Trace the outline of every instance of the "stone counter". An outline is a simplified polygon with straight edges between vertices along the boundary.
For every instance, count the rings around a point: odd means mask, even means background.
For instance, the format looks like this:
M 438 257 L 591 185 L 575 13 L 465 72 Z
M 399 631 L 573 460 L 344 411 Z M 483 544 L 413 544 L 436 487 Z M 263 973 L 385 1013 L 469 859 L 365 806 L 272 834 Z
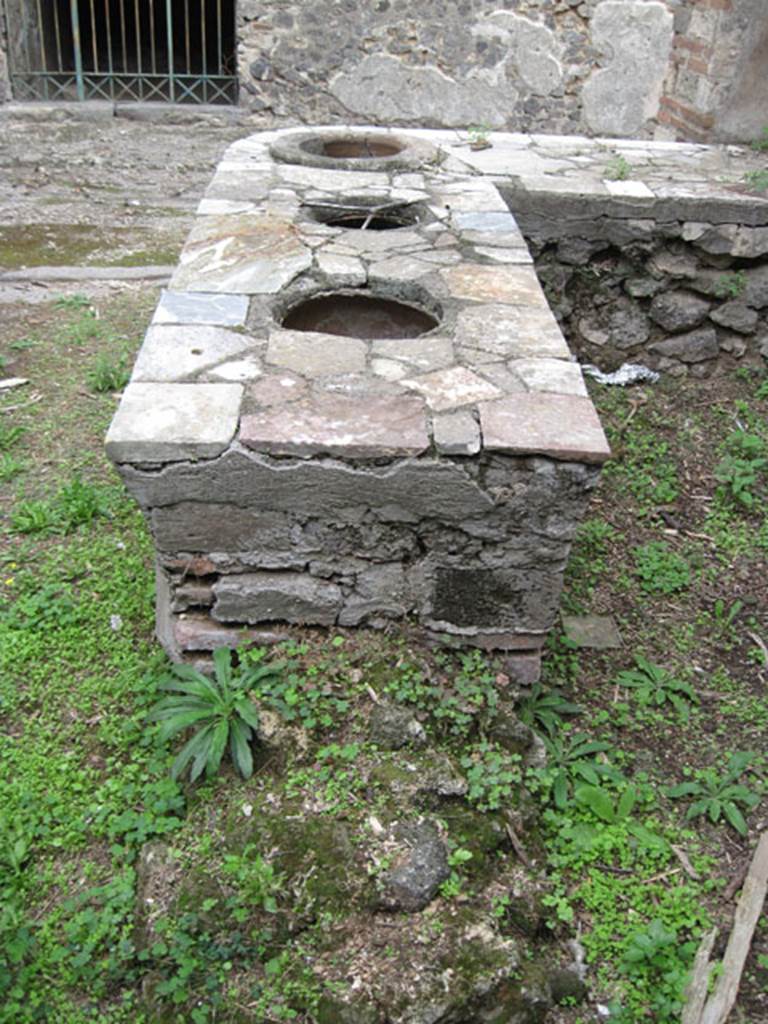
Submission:
M 206 193 L 169 289 L 163 294 L 107 438 L 107 452 L 148 517 L 158 553 L 158 634 L 172 657 L 190 656 L 285 623 L 331 626 L 381 625 L 412 616 L 433 634 L 490 648 L 537 653 L 554 621 L 570 545 L 608 450 L 596 413 L 538 282 L 525 241 L 497 189 L 420 133 L 418 143 L 371 129 L 366 146 L 386 155 L 313 159 L 293 163 L 304 133 L 263 133 L 231 145 Z M 378 305 L 356 325 L 337 322 L 372 298 Z M 340 296 L 341 310 L 324 310 L 331 294 Z

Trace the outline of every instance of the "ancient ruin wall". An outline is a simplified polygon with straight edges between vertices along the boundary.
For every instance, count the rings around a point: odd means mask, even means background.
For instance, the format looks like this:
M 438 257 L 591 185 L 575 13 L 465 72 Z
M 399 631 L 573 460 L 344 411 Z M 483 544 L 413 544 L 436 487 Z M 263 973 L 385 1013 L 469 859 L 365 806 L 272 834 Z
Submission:
M 243 0 L 239 5 L 241 105 L 282 121 L 320 122 L 339 121 L 463 128 L 476 123 L 506 130 L 688 139 L 744 139 L 754 137 L 756 112 L 766 108 L 763 79 L 744 70 L 759 60 L 765 18 L 757 8 L 763 0 L 465 0 L 454 4 L 445 0 L 378 0 L 367 5 L 344 0 Z
M 705 141 L 748 141 L 760 133 L 768 103 L 768 80 L 763 72 L 768 34 L 763 0 L 458 0 L 376 0 L 362 4 L 352 0 L 235 0 L 241 108 L 260 124 L 368 123 L 465 129 L 474 124 L 507 130 Z M 5 53 L 17 50 L 30 0 L 0 0 L 0 103 L 11 98 Z

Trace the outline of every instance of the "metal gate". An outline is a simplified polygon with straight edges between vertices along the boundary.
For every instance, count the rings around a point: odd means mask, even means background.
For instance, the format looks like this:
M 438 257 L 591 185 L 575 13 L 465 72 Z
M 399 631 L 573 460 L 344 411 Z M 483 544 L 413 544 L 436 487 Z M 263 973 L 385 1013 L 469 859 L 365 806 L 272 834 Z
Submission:
M 236 104 L 237 98 L 235 0 L 6 0 L 6 11 L 11 87 L 16 100 L 68 100 L 153 101 L 194 104 Z

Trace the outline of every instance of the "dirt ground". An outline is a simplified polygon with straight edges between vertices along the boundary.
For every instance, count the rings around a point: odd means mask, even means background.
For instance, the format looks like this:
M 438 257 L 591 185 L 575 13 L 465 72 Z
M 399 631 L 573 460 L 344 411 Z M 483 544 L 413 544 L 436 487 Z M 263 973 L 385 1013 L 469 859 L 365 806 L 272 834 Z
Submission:
M 0 119 L 0 272 L 25 266 L 48 265 L 123 265 L 173 264 L 191 222 L 193 212 L 221 154 L 230 142 L 255 130 L 248 126 L 166 125 L 115 119 L 102 122 L 40 122 Z

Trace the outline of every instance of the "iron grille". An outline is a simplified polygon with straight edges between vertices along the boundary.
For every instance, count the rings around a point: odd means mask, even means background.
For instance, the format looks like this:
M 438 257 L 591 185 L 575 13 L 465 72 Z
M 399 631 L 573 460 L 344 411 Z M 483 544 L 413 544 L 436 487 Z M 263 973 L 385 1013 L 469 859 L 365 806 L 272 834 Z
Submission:
M 52 0 L 17 0 L 23 32 L 13 32 L 12 0 L 8 0 L 10 76 L 15 100 L 71 100 L 150 101 L 193 104 L 235 104 L 237 100 L 235 0 Z

